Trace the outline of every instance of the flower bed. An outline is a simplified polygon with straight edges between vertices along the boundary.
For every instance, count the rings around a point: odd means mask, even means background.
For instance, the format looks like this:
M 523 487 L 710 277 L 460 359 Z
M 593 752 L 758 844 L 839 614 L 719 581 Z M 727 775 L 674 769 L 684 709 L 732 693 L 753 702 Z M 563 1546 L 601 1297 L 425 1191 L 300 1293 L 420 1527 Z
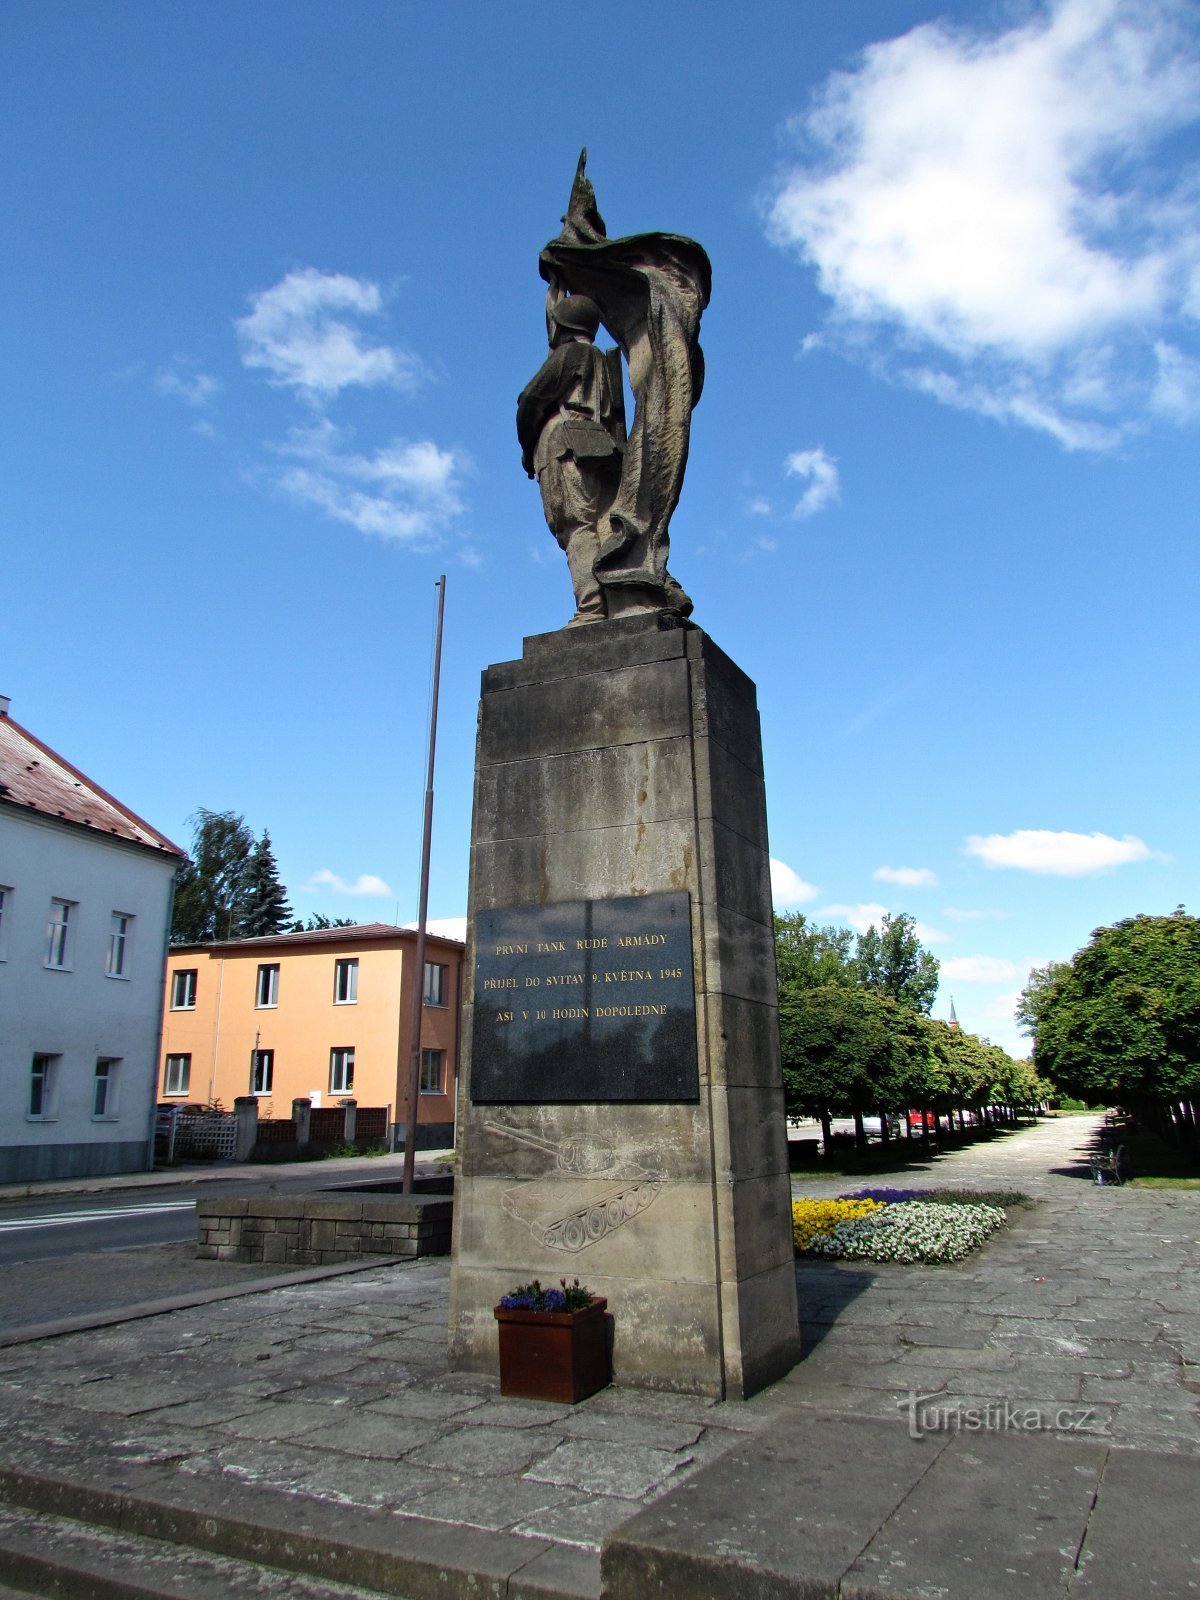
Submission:
M 815 1241 L 829 1236 L 837 1224 L 861 1219 L 883 1209 L 883 1203 L 874 1199 L 842 1198 L 829 1200 L 801 1198 L 792 1202 L 793 1234 L 795 1246 L 798 1251 L 807 1252 L 815 1248 Z
M 797 1251 L 830 1259 L 867 1260 L 902 1263 L 955 1261 L 965 1257 L 1006 1221 L 1005 1211 L 999 1206 L 978 1201 L 927 1198 L 920 1192 L 897 1191 L 895 1197 L 883 1198 L 883 1190 L 831 1200 L 799 1199 L 793 1202 L 793 1232 Z

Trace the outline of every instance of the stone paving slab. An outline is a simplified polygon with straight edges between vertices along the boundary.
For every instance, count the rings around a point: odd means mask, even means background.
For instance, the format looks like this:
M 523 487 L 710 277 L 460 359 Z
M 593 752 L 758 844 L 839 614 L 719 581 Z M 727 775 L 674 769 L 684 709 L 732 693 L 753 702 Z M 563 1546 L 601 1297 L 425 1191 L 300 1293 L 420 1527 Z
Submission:
M 1078 1512 L 1076 1474 L 1104 1469 L 1075 1588 L 1100 1596 L 1122 1541 L 1137 1540 L 1137 1495 L 1154 1495 L 1161 1517 L 1193 1517 L 1200 1449 L 1199 1320 L 1189 1311 L 1200 1269 L 1200 1195 L 1101 1188 L 1071 1176 L 1087 1119 L 1071 1119 L 956 1153 L 910 1181 L 918 1186 L 1022 1188 L 1037 1200 L 968 1262 L 935 1268 L 803 1261 L 798 1268 L 806 1354 L 789 1376 L 745 1403 L 720 1404 L 702 1397 L 609 1388 L 574 1408 L 502 1399 L 494 1376 L 449 1372 L 445 1344 L 448 1265 L 443 1259 L 384 1265 L 0 1350 L 0 1486 L 40 1481 L 38 1509 L 107 1522 L 165 1506 L 160 1526 L 185 1538 L 237 1507 L 228 1555 L 253 1555 L 257 1517 L 273 1550 L 341 1566 L 362 1534 L 361 1583 L 407 1552 L 419 1574 L 444 1571 L 438 1600 L 457 1594 L 598 1595 L 604 1541 L 616 1584 L 638 1569 L 647 1595 L 701 1595 L 740 1572 L 739 1598 L 831 1592 L 834 1569 L 867 1592 L 903 1594 L 914 1526 L 939 1600 L 957 1600 L 969 1552 L 954 1543 L 956 1520 L 995 1503 L 995 1525 L 977 1556 L 1002 1585 L 1009 1565 L 1032 1572 L 1022 1592 L 1057 1594 Z M 694 1505 L 708 1506 L 721 1538 L 681 1538 Z M 1174 1462 L 1129 1481 L 1127 1529 L 1111 1486 L 1149 1460 Z M 1030 1464 L 1024 1488 L 994 1486 L 988 1475 L 1017 1459 Z M 925 1528 L 939 1525 L 939 1555 L 925 1549 Z M 1149 1584 L 1136 1593 L 1193 1594 Z

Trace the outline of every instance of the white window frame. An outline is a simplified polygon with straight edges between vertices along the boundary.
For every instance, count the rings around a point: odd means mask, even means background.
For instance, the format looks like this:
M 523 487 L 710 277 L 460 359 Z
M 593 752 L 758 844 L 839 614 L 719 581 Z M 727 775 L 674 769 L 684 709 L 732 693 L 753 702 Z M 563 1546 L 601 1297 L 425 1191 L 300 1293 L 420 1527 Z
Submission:
M 26 1111 L 26 1121 L 56 1121 L 59 1070 L 62 1056 L 53 1053 L 35 1052 L 31 1063 Z M 35 1109 L 35 1084 L 37 1108 Z
M 186 1098 L 190 1090 L 191 1052 L 167 1054 L 165 1061 L 163 1084 L 163 1096 Z M 183 1063 L 181 1068 L 176 1067 L 176 1063 Z M 182 1083 L 177 1082 L 181 1076 Z
M 278 1005 L 280 967 L 278 963 L 265 963 L 258 965 L 255 988 L 255 1009 L 275 1009 Z M 269 997 L 264 1000 L 264 993 Z
M 252 1051 L 252 1094 L 262 1097 L 268 1097 L 273 1093 L 274 1048 L 260 1049 Z
M 93 1082 L 92 1121 L 119 1121 L 117 1106 L 121 1058 L 98 1057 L 96 1061 Z M 103 1103 L 101 1104 L 101 1089 L 103 1085 Z
M 5 960 L 7 956 L 7 930 L 12 914 L 12 902 L 13 890 L 11 886 L 5 885 L 0 885 L 0 960 Z
M 421 1069 L 420 1094 L 440 1095 L 445 1093 L 446 1050 L 438 1048 L 423 1048 L 421 1054 Z M 430 1074 L 429 1069 L 436 1064 L 437 1068 L 436 1088 L 426 1081 Z
M 68 971 L 73 970 L 70 958 L 71 950 L 71 914 L 79 904 L 60 897 L 51 897 L 50 914 L 47 922 L 44 965 L 46 969 Z M 61 911 L 61 917 L 55 915 L 56 911 Z
M 358 997 L 359 958 L 340 958 L 335 961 L 333 1004 L 338 1005 L 356 1004 Z
M 427 1007 L 443 1008 L 447 1007 L 446 993 L 448 969 L 447 964 L 426 961 L 425 966 L 423 997 L 423 1004 Z M 435 991 L 437 997 L 433 998 Z
M 136 918 L 130 913 L 114 911 L 111 913 L 108 946 L 106 957 L 105 972 L 107 977 L 128 981 L 133 927 Z
M 329 1094 L 334 1095 L 348 1095 L 353 1094 L 355 1061 L 355 1047 L 333 1047 L 330 1052 Z
M 175 969 L 172 974 L 171 1000 L 170 1009 L 179 1011 L 196 1009 L 196 997 L 198 985 L 198 969 Z M 181 980 L 185 980 L 190 978 L 191 982 L 181 984 Z M 183 996 L 182 1003 L 179 998 L 182 990 Z

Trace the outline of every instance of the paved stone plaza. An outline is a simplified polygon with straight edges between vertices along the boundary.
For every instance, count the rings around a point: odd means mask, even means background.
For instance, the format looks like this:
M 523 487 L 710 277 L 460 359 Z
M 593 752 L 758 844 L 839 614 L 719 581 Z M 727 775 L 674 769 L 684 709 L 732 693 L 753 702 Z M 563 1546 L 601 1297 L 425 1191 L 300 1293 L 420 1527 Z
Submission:
M 922 1171 L 862 1181 L 797 1180 L 795 1192 L 826 1197 L 875 1183 L 900 1188 L 960 1187 L 1021 1190 L 1038 1203 L 1013 1213 L 1010 1225 L 967 1262 L 937 1267 L 801 1262 L 799 1281 L 807 1357 L 785 1383 L 806 1405 L 879 1417 L 903 1415 L 896 1403 L 911 1391 L 936 1394 L 936 1407 L 978 1407 L 1005 1401 L 1046 1413 L 1074 1412 L 1069 1425 L 1120 1445 L 1200 1453 L 1200 1192 L 1098 1187 L 1084 1164 L 1099 1118 L 1066 1117 L 936 1159 Z
M 10 1484 L 23 1473 L 205 1509 L 286 1505 L 300 1518 L 389 1514 L 394 1539 L 448 1525 L 461 1548 L 488 1534 L 512 1570 L 540 1560 L 548 1577 L 496 1593 L 599 1594 L 599 1544 L 622 1525 L 689 1502 L 670 1492 L 695 1483 L 694 1504 L 730 1465 L 781 1451 L 798 1486 L 787 1519 L 806 1549 L 804 1472 L 866 1484 L 862 1438 L 875 1440 L 881 1521 L 891 1526 L 932 1461 L 962 1446 L 957 1407 L 1011 1408 L 971 1440 L 971 1461 L 1050 1446 L 1059 1471 L 1083 1474 L 1069 1488 L 1085 1528 L 1095 1484 L 1126 1448 L 1200 1458 L 1200 1193 L 1096 1188 L 1078 1162 L 1096 1120 L 1071 1117 L 945 1157 L 893 1184 L 1021 1188 L 1038 1201 L 967 1263 L 934 1268 L 802 1263 L 799 1270 L 807 1355 L 787 1378 L 748 1402 L 719 1404 L 693 1397 L 611 1388 L 575 1408 L 501 1400 L 495 1379 L 446 1369 L 447 1263 L 442 1259 L 383 1266 L 0 1350 L 0 1415 Z M 909 1442 L 906 1400 L 911 1390 L 934 1399 L 933 1437 Z M 744 1499 L 772 1500 L 762 1462 L 738 1476 Z M 1178 1493 L 1189 1495 L 1199 1462 L 1178 1462 Z M 803 1193 L 837 1192 L 853 1185 L 817 1180 L 796 1184 Z

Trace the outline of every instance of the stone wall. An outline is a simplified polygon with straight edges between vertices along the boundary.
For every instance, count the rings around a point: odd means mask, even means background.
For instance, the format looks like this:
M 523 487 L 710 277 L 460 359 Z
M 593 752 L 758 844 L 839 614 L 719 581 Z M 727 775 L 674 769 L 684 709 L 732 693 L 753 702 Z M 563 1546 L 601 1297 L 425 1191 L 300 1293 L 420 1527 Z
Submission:
M 367 1256 L 410 1257 L 449 1253 L 453 1202 L 448 1196 L 422 1194 L 333 1198 L 319 1195 L 215 1197 L 198 1201 L 198 1254 L 199 1258 L 298 1266 L 342 1264 Z

